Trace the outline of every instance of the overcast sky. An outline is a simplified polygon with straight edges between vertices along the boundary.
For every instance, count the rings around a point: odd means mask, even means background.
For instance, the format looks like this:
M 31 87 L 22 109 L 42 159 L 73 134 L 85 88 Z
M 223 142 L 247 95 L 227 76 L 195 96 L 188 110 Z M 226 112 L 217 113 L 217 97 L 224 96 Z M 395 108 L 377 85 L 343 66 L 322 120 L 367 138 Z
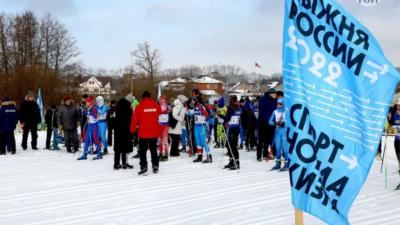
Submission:
M 232 64 L 243 67 L 250 72 L 257 72 L 253 62 L 257 62 L 263 67 L 261 73 L 269 74 L 280 71 L 283 15 L 283 0 L 0 0 L 0 10 L 8 14 L 14 14 L 29 9 L 40 15 L 50 13 L 66 25 L 76 39 L 81 53 L 79 59 L 87 66 L 95 68 L 118 69 L 130 64 L 130 52 L 136 48 L 136 44 L 146 40 L 161 51 L 163 69 L 191 64 L 199 65 L 220 64 Z M 365 7 L 360 5 L 357 0 L 337 0 L 375 34 L 389 60 L 396 65 L 400 65 L 400 0 L 381 0 L 379 5 L 372 7 Z

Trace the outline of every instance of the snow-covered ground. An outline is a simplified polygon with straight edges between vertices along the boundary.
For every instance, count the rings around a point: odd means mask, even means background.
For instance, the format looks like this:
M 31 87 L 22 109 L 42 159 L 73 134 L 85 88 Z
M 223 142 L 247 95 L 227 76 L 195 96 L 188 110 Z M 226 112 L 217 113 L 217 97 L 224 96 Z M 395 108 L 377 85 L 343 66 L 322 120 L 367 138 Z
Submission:
M 194 164 L 185 154 L 182 158 L 172 159 L 160 164 L 160 174 L 151 174 L 146 177 L 138 176 L 138 161 L 130 158 L 130 163 L 136 166 L 134 170 L 113 171 L 113 152 L 100 161 L 76 161 L 77 155 L 69 154 L 64 151 L 56 152 L 43 150 L 35 151 L 30 150 L 24 151 L 17 149 L 17 155 L 0 156 L 0 225 L 15 225 L 24 224 L 28 225 L 105 224 L 124 224 L 153 225 L 192 224 L 205 225 L 294 224 L 294 211 L 290 202 L 290 193 L 288 173 L 269 172 L 273 162 L 256 162 L 254 152 L 241 151 L 241 168 L 240 173 L 221 169 L 228 159 L 222 157 L 222 150 L 214 150 L 214 163 L 210 165 Z M 385 189 L 385 177 L 380 172 L 380 161 L 375 161 L 368 179 L 352 208 L 350 215 L 351 224 L 400 224 L 400 191 L 394 192 L 393 189 L 400 181 L 399 175 L 395 172 L 398 166 L 394 155 L 393 138 L 388 139 L 387 169 L 388 173 L 388 187 Z M 305 215 L 305 224 L 324 224 L 309 215 Z M 45 133 L 40 132 L 39 147 L 44 148 Z M 17 145 L 20 145 L 21 134 L 17 134 Z

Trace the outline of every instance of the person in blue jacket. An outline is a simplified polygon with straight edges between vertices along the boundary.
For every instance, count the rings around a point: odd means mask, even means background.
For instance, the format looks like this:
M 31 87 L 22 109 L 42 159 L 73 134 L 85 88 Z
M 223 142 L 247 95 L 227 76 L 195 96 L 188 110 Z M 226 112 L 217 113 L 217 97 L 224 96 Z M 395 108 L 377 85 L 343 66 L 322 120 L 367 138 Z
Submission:
M 272 114 L 269 120 L 269 124 L 276 127 L 275 131 L 274 142 L 273 142 L 276 148 L 276 163 L 272 170 L 274 170 L 287 171 L 289 167 L 289 162 L 288 151 L 286 143 L 286 135 L 285 114 L 284 103 L 282 98 L 277 100 L 277 108 Z M 283 151 L 283 153 L 284 158 L 285 162 L 283 167 L 281 169 L 281 156 Z
M 107 134 L 107 113 L 109 109 L 109 107 L 104 103 L 104 99 L 102 96 L 98 96 L 96 99 L 96 107 L 98 114 L 97 120 L 99 133 L 100 139 L 103 146 L 103 155 L 104 155 L 108 154 L 107 145 L 108 147 Z
M 238 140 L 240 132 L 241 116 L 241 111 L 238 100 L 237 95 L 236 97 L 235 95 L 231 97 L 228 107 L 227 114 L 224 119 L 225 123 L 225 127 L 227 127 L 228 154 L 230 158 L 230 160 L 228 164 L 223 168 L 227 169 L 234 170 L 240 169 L 239 155 L 238 146 Z
M 18 122 L 18 114 L 15 102 L 9 97 L 7 96 L 2 99 L 0 111 L 0 155 L 5 155 L 6 153 L 6 149 L 11 150 L 11 154 L 15 154 L 16 152 L 16 146 L 14 134 L 14 131 Z

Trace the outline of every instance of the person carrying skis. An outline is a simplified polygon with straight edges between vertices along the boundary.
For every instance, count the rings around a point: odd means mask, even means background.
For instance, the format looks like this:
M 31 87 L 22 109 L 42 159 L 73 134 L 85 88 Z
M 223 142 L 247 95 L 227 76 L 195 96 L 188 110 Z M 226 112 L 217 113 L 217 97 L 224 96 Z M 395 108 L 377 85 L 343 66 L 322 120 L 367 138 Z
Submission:
M 98 126 L 97 122 L 98 114 L 97 108 L 95 104 L 95 99 L 93 96 L 89 96 L 86 101 L 86 105 L 87 107 L 86 111 L 87 123 L 85 126 L 84 131 L 82 134 L 83 139 L 84 143 L 84 151 L 82 156 L 77 159 L 78 160 L 86 160 L 89 152 L 89 148 L 93 143 L 97 146 L 96 147 L 97 156 L 93 158 L 93 160 L 97 160 L 102 159 L 101 146 L 101 142 L 99 136 Z
M 289 167 L 289 163 L 288 150 L 286 144 L 286 134 L 285 115 L 284 102 L 282 98 L 277 100 L 277 109 L 273 111 L 273 112 L 269 120 L 269 124 L 276 127 L 275 130 L 275 134 L 273 143 L 275 144 L 276 150 L 276 163 L 272 170 L 288 171 Z M 283 167 L 281 169 L 281 156 L 283 151 L 283 153 L 284 158 L 285 162 Z
M 228 149 L 228 154 L 230 158 L 229 163 L 223 168 L 233 170 L 240 169 L 239 155 L 238 146 L 238 141 L 240 133 L 240 126 L 241 110 L 239 106 L 238 98 L 235 95 L 231 97 L 228 108 L 227 114 L 224 120 L 227 130 L 226 135 L 227 133 Z
M 197 151 L 197 158 L 193 162 L 197 163 L 198 162 L 208 163 L 212 163 L 212 157 L 209 146 L 207 145 L 206 136 L 207 138 L 206 125 L 207 121 L 208 113 L 206 109 L 202 103 L 201 95 L 197 95 L 197 97 L 193 98 L 192 99 L 192 103 L 194 107 L 193 109 L 194 125 L 194 130 L 195 140 Z M 207 157 L 203 162 L 202 160 L 203 150 L 207 153 Z
M 159 117 L 160 132 L 159 139 L 159 161 L 166 161 L 168 160 L 169 150 L 168 137 L 169 125 L 168 120 L 169 122 L 169 113 L 170 111 L 168 105 L 167 100 L 165 96 L 161 96 L 159 100 L 159 102 L 161 110 L 161 114 Z

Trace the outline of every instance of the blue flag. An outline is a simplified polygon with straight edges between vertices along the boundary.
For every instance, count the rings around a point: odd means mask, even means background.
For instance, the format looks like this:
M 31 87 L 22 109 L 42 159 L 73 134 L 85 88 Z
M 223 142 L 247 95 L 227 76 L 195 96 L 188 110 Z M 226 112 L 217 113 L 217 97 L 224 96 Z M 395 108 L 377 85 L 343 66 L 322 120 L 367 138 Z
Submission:
M 41 88 L 38 89 L 38 94 L 37 99 L 36 101 L 39 107 L 41 116 L 41 120 L 40 127 L 41 125 L 40 129 L 44 128 L 43 127 L 44 119 L 44 112 L 42 99 Z
M 290 176 L 293 206 L 318 217 L 329 224 L 349 224 L 348 219 L 349 210 L 367 177 L 376 153 L 381 138 L 388 109 L 400 76 L 394 67 L 388 62 L 376 40 L 370 32 L 334 0 L 286 0 L 283 45 L 283 79 L 284 83 L 288 150 L 291 158 L 290 169 Z

